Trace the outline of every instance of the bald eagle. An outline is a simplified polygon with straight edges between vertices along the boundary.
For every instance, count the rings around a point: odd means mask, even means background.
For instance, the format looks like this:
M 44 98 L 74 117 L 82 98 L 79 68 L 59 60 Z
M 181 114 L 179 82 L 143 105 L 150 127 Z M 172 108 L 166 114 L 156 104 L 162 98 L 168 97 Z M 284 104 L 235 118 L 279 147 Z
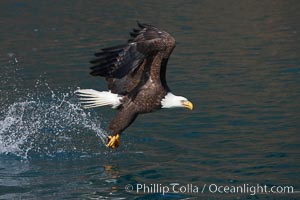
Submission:
M 192 110 L 194 105 L 184 97 L 174 95 L 168 86 L 166 80 L 166 72 L 168 60 L 175 46 L 175 39 L 166 32 L 148 24 L 142 24 L 138 22 L 138 29 L 134 28 L 130 34 L 132 37 L 126 44 L 102 49 L 102 51 L 95 54 L 95 59 L 89 62 L 93 65 L 90 74 L 94 76 L 99 76 L 104 77 L 108 83 L 108 87 L 109 91 L 104 91 L 100 92 L 92 89 L 83 89 L 77 90 L 77 94 L 80 96 L 80 100 L 84 108 L 92 108 L 100 106 L 109 106 L 118 110 L 118 114 L 110 122 L 109 127 L 111 134 L 108 138 L 108 142 L 106 146 L 113 149 L 117 148 L 120 144 L 120 135 L 126 128 L 130 126 L 139 114 L 152 112 L 162 108 L 168 108 L 183 107 Z

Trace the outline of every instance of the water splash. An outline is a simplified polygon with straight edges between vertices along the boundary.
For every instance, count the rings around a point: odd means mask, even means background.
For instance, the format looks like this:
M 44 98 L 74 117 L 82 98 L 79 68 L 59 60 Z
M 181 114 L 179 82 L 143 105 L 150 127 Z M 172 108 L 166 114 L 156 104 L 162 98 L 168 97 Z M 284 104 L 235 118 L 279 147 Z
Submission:
M 35 157 L 43 157 L 70 156 L 74 155 L 79 156 L 85 156 L 97 153 L 104 148 L 103 142 L 105 144 L 107 135 L 101 127 L 100 123 L 102 120 L 98 114 L 94 112 L 89 112 L 81 108 L 79 103 L 73 92 L 77 88 L 66 88 L 67 92 L 61 92 L 62 88 L 56 91 L 52 90 L 46 81 L 37 80 L 34 89 L 30 89 L 24 97 L 20 98 L 12 98 L 5 95 L 1 97 L 2 103 L 0 107 L 0 154 L 13 155 L 27 159 Z M 0 88 L 1 94 L 10 94 L 5 90 Z M 6 81 L 6 83 L 12 80 Z M 16 85 L 13 85 L 16 89 Z
M 5 112 L 5 115 L 0 117 L 0 154 L 12 154 L 26 158 L 33 155 L 44 156 L 55 156 L 60 153 L 63 154 L 70 152 L 74 153 L 78 153 L 81 155 L 91 153 L 96 153 L 92 147 L 99 148 L 99 142 L 90 146 L 91 141 L 99 140 L 103 143 L 105 142 L 106 134 L 101 128 L 99 123 L 101 120 L 91 113 L 83 110 L 78 103 L 71 101 L 76 101 L 72 96 L 70 100 L 66 100 L 73 95 L 72 92 L 68 93 L 60 93 L 60 97 L 51 90 L 51 98 L 30 97 L 29 99 L 20 102 L 16 102 L 8 106 Z

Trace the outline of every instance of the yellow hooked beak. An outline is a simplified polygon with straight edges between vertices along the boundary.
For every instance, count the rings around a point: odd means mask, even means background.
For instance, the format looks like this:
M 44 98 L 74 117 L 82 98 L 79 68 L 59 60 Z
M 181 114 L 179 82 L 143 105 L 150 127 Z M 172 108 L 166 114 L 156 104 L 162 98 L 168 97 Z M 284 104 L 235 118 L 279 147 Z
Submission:
M 183 104 L 183 106 L 191 110 L 193 110 L 193 104 L 189 101 L 185 101 L 181 104 Z

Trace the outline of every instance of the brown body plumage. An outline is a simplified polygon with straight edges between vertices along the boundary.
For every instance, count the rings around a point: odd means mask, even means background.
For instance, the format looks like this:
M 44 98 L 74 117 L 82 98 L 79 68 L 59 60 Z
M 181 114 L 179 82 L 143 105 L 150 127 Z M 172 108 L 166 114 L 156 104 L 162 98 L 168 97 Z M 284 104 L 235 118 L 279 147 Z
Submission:
M 170 55 L 175 46 L 175 39 L 166 32 L 162 31 L 155 27 L 150 25 L 138 23 L 139 29 L 133 29 L 132 37 L 127 44 L 103 49 L 100 53 L 95 53 L 96 58 L 90 62 L 95 65 L 91 67 L 91 75 L 105 77 L 108 84 L 108 88 L 113 94 L 117 94 L 120 98 L 120 102 L 117 107 L 118 113 L 110 123 L 109 128 L 113 135 L 108 139 L 110 140 L 117 135 L 119 136 L 135 119 L 139 114 L 152 112 L 163 107 L 162 102 L 166 95 L 171 92 L 166 82 L 166 73 L 167 63 Z M 117 144 L 107 146 L 114 148 L 120 145 L 116 143 Z

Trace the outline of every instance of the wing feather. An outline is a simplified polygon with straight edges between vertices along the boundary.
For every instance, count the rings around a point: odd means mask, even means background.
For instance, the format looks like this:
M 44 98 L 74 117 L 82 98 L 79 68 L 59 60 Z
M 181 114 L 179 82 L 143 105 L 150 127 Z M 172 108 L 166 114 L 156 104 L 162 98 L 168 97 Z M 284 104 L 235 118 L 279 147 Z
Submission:
M 108 82 L 108 87 L 112 92 L 120 94 L 127 94 L 134 89 L 141 86 L 141 79 L 146 78 L 144 77 L 145 71 L 145 62 L 153 60 L 154 56 L 158 54 L 162 55 L 161 62 L 161 66 L 157 67 L 163 67 L 162 71 L 163 76 L 165 76 L 166 62 L 175 46 L 175 39 L 168 34 L 168 33 L 148 24 L 142 24 L 138 22 L 138 29 L 134 28 L 130 34 L 132 38 L 126 44 L 105 48 L 100 52 L 95 53 L 96 58 L 90 61 L 92 65 L 90 74 L 94 76 L 104 76 Z M 161 77 L 163 82 L 165 82 L 165 77 Z

